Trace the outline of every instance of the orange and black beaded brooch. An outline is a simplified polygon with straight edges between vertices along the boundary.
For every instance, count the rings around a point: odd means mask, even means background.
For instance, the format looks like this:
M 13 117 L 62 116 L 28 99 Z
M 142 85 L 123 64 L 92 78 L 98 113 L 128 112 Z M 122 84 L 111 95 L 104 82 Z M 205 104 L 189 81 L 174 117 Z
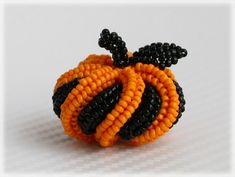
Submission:
M 127 51 L 126 44 L 116 32 L 110 32 L 107 28 L 101 32 L 98 44 L 101 47 L 111 52 L 112 56 L 106 55 L 90 55 L 76 67 L 61 75 L 56 84 L 54 89 L 53 102 L 53 108 L 55 113 L 61 120 L 65 133 L 70 136 L 88 142 L 96 141 L 103 147 L 111 146 L 120 139 L 129 144 L 136 145 L 148 143 L 158 138 L 168 131 L 171 127 L 177 123 L 185 109 L 185 101 L 182 89 L 179 85 L 169 67 L 174 64 L 177 64 L 178 60 L 187 55 L 187 50 L 177 46 L 173 43 L 155 43 L 139 48 L 139 50 L 133 53 Z

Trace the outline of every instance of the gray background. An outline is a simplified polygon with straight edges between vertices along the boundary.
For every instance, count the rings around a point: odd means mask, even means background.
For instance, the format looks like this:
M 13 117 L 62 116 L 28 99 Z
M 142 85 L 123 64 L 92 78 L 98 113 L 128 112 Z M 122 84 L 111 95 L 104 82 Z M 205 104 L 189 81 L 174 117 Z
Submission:
M 147 173 L 160 172 L 228 172 L 230 168 L 230 137 L 229 82 L 230 78 L 229 63 L 229 6 L 223 5 L 216 6 L 208 5 L 158 5 L 151 4 L 147 5 L 7 5 L 5 9 L 5 83 L 6 87 L 5 100 L 5 170 L 9 172 L 72 172 L 95 173 L 118 172 L 138 173 L 143 172 Z M 128 147 L 124 145 L 116 145 L 111 148 L 103 149 L 96 145 L 89 146 L 71 139 L 65 135 L 59 121 L 53 113 L 51 99 L 53 87 L 60 74 L 75 66 L 90 53 L 109 53 L 98 47 L 97 42 L 101 30 L 106 27 L 118 32 L 126 42 L 129 50 L 133 51 L 144 45 L 153 42 L 173 42 L 186 48 L 189 52 L 188 56 L 176 65 L 172 69 L 184 91 L 187 103 L 186 110 L 178 124 L 168 133 L 153 143 L 137 147 Z

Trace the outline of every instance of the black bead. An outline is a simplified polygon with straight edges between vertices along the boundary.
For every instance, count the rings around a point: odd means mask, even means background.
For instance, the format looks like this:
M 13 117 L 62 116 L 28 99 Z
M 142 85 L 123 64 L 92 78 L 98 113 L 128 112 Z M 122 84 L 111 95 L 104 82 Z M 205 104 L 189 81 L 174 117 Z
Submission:
M 166 64 L 163 63 L 159 64 L 159 68 L 160 70 L 164 70 L 166 66 L 164 65 Z
M 176 44 L 172 43 L 170 45 L 171 48 L 175 48 L 176 46 Z
M 116 32 L 112 32 L 111 35 L 111 39 L 114 41 L 116 41 L 118 37 L 118 34 Z
M 166 52 L 167 51 L 170 49 L 169 43 L 165 43 L 163 44 L 163 48 Z
M 101 38 L 105 40 L 109 40 L 110 38 L 110 34 L 106 33 L 105 34 L 101 34 Z
M 110 34 L 109 30 L 107 29 L 103 29 L 102 32 L 102 34 Z
M 144 48 L 140 48 L 139 51 L 139 55 L 137 56 L 144 56 Z
M 157 47 L 155 43 L 152 43 L 150 46 L 150 50 L 152 51 L 156 51 L 157 49 Z
M 178 60 L 177 57 L 172 57 L 171 61 L 172 63 L 173 64 L 177 64 Z
M 161 42 L 157 42 L 156 45 L 157 47 L 161 47 L 162 45 L 162 43 Z
M 182 57 L 188 56 L 187 55 L 187 50 L 186 49 L 182 49 L 181 51 Z
M 133 54 L 134 58 L 136 56 L 138 56 L 138 52 L 135 51 Z
M 171 51 L 172 55 L 175 56 L 177 55 L 177 52 L 175 48 L 174 47 Z
M 119 48 L 122 49 L 126 47 L 126 43 L 123 41 L 121 41 L 118 45 Z
M 98 42 L 99 46 L 101 47 L 105 47 L 105 42 L 101 37 Z
M 114 55 L 118 55 L 120 52 L 118 48 L 116 47 L 112 47 L 112 49 L 110 49 L 110 52 Z
M 166 67 L 170 67 L 172 63 L 171 64 L 171 60 L 167 60 L 166 63 Z

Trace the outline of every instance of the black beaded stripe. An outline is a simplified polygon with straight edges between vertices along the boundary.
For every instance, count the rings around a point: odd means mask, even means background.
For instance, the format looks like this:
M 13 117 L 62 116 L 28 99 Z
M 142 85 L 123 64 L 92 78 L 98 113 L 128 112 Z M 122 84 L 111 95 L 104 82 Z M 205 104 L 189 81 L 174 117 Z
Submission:
M 133 114 L 131 118 L 127 121 L 121 129 L 119 133 L 120 137 L 123 139 L 128 140 L 137 136 L 141 135 L 152 123 L 155 119 L 156 115 L 159 113 L 161 106 L 161 99 L 159 94 L 155 88 L 150 84 L 146 82 L 146 86 L 142 97 L 142 100 L 139 106 Z
M 79 85 L 79 78 L 77 78 L 68 83 L 64 84 L 57 89 L 55 93 L 54 93 L 52 97 L 53 103 L 53 109 L 56 115 L 60 118 L 61 108 L 60 110 L 61 105 L 62 105 L 70 92 L 71 92 L 73 88 L 75 88 L 78 83 Z
M 178 115 L 176 120 L 170 128 L 171 128 L 177 123 L 179 119 L 182 115 L 182 114 L 185 110 L 185 106 L 186 102 L 184 98 L 183 90 L 182 89 L 178 83 L 179 82 L 173 81 L 176 87 L 176 90 L 179 96 L 179 99 L 180 103 L 179 108 Z
M 122 90 L 122 84 L 118 83 L 115 83 L 115 84 L 101 92 L 91 100 L 88 104 L 81 112 L 77 119 L 78 123 L 82 130 L 84 134 L 90 134 L 95 133 L 96 129 L 97 126 L 104 120 L 108 113 L 110 113 L 115 106 L 119 100 Z
M 163 43 L 157 42 L 159 43 L 152 43 L 151 45 L 147 45 L 144 47 L 139 48 L 139 50 L 138 51 L 133 53 L 133 57 L 130 57 L 129 60 L 129 64 L 134 64 L 138 62 L 141 62 L 147 64 L 153 64 L 163 70 L 165 67 L 169 67 L 174 64 L 176 64 L 178 63 L 178 59 L 180 59 L 186 56 L 187 56 L 187 50 L 175 45 L 174 43 L 168 44 L 170 43 Z
M 104 48 L 112 53 L 112 58 L 114 59 L 113 64 L 114 65 L 118 67 L 120 67 L 127 66 L 128 58 L 126 44 L 122 39 L 116 32 L 112 32 L 110 33 L 108 29 L 103 29 L 100 35 L 100 37 L 98 43 L 100 47 Z

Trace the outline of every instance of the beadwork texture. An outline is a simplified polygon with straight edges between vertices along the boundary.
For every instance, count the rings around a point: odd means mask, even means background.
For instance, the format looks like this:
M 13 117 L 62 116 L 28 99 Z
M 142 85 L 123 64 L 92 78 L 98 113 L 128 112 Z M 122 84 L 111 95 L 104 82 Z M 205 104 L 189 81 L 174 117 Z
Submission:
M 111 146 L 120 139 L 129 144 L 134 145 L 144 144 L 152 141 L 158 138 L 168 131 L 171 127 L 177 123 L 185 109 L 185 101 L 182 89 L 179 85 L 169 67 L 174 64 L 177 64 L 179 59 L 187 55 L 187 51 L 179 46 L 167 43 L 153 43 L 140 48 L 133 54 L 127 50 L 126 44 L 119 35 L 115 31 L 110 33 L 108 29 L 104 29 L 101 33 L 98 43 L 100 47 L 104 48 L 112 53 L 112 57 L 108 55 L 90 55 L 76 67 L 60 76 L 54 88 L 53 101 L 53 108 L 55 113 L 61 120 L 65 133 L 74 138 L 88 142 L 96 141 L 103 147 Z

